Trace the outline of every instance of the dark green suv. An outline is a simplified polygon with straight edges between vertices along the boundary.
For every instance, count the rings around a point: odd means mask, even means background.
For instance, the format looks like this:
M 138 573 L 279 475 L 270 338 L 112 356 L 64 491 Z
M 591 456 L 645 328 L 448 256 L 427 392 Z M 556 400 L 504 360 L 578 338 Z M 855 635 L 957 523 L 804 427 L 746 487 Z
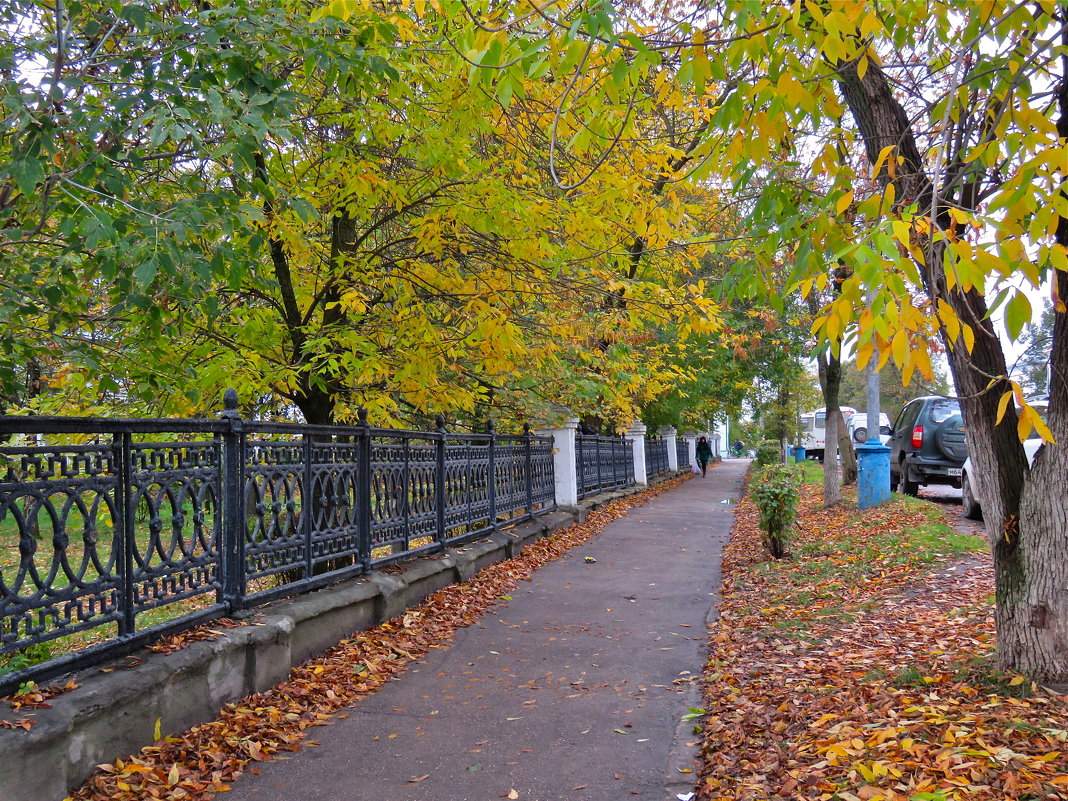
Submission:
M 956 400 L 937 396 L 927 396 L 908 401 L 898 414 L 892 426 L 889 440 L 891 484 L 905 494 L 916 495 L 920 485 L 945 484 L 960 488 L 963 465 L 968 456 L 964 427 L 959 405 Z

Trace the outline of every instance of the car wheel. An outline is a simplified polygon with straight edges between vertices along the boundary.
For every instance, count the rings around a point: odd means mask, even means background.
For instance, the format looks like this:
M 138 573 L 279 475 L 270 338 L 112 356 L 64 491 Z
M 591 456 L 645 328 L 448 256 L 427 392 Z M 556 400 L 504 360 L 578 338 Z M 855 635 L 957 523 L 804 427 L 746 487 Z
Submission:
M 867 428 L 862 426 L 858 427 L 854 430 L 854 440 L 859 443 L 864 443 L 867 439 Z
M 909 478 L 909 465 L 907 461 L 901 464 L 900 468 L 899 491 L 903 494 L 913 496 L 918 496 L 919 483 Z
M 963 514 L 967 519 L 976 520 L 982 520 L 982 511 L 980 505 L 976 499 L 973 490 L 971 481 L 967 471 L 962 474 L 962 500 Z

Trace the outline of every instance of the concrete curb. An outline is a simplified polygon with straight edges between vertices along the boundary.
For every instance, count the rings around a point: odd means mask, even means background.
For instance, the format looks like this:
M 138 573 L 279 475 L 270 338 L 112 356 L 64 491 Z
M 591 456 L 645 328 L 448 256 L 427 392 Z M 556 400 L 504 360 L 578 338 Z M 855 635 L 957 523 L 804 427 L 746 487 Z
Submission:
M 0 728 L 0 798 L 4 801 L 44 801 L 62 798 L 89 778 L 96 766 L 136 752 L 155 741 L 156 725 L 163 736 L 175 734 L 215 718 L 225 704 L 267 689 L 286 679 L 291 668 L 323 652 L 344 638 L 401 614 L 440 588 L 468 579 L 484 567 L 517 555 L 525 544 L 585 519 L 587 511 L 646 489 L 638 487 L 597 496 L 575 507 L 556 511 L 457 548 L 409 562 L 247 612 L 248 624 L 222 631 L 218 639 L 192 643 L 178 651 L 164 654 L 147 651 L 77 674 L 78 688 L 51 699 L 51 707 L 21 715 L 0 711 L 4 717 L 33 717 L 31 730 Z

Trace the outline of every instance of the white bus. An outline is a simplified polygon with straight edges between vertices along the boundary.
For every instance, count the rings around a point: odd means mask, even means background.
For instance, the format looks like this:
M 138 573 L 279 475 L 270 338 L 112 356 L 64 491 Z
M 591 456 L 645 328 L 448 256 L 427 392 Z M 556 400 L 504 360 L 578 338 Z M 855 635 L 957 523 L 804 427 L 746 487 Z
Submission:
M 806 449 L 806 457 L 823 461 L 826 444 L 826 409 L 822 407 L 819 409 L 801 414 L 799 420 L 800 440 L 797 444 Z M 857 410 L 851 407 L 841 406 L 840 409 L 845 420 L 847 428 L 853 416 L 857 414 Z

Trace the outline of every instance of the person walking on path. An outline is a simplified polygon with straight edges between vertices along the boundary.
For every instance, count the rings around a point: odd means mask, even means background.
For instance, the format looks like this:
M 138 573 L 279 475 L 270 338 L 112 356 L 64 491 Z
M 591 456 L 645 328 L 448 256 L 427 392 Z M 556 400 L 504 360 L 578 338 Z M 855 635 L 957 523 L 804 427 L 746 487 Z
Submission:
M 701 471 L 703 477 L 706 473 L 708 463 L 712 455 L 712 450 L 705 436 L 701 436 L 696 446 L 696 455 Z

